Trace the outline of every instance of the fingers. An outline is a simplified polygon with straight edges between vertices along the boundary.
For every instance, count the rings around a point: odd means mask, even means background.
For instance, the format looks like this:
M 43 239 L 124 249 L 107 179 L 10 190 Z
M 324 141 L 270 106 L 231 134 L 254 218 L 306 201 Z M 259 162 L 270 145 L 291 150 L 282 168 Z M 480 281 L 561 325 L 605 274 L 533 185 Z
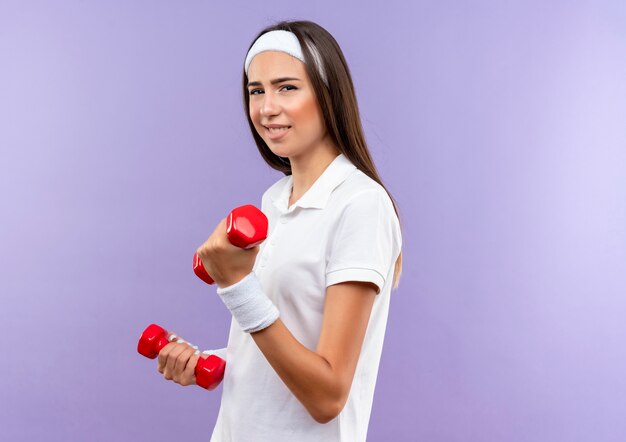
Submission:
M 179 377 L 180 378 L 185 370 L 187 364 L 189 360 L 195 351 L 194 349 L 188 346 L 184 346 L 181 350 L 177 358 L 173 361 L 172 368 L 172 373 L 173 377 L 178 378 L 174 381 L 180 381 Z
M 196 383 L 195 368 L 198 362 L 199 358 L 199 352 L 196 350 L 190 357 L 182 374 L 180 383 L 184 386 L 197 384 Z
M 176 334 L 170 333 L 168 337 L 169 344 L 165 345 L 159 352 L 157 356 L 158 356 L 158 360 L 157 369 L 160 373 L 163 373 L 169 356 L 170 351 L 175 348 L 175 344 L 178 338 Z
M 166 366 L 167 360 L 168 360 L 170 351 L 171 351 L 174 347 L 175 349 L 177 344 L 173 343 L 169 343 L 162 348 L 158 354 L 157 360 L 158 360 L 157 370 L 161 373 L 163 374 Z
M 159 373 L 163 374 L 164 378 L 184 386 L 195 384 L 195 367 L 199 358 L 198 346 L 193 346 L 182 339 L 178 339 L 174 342 L 170 342 L 159 352 L 158 359 L 158 365 L 157 369 Z M 170 336 L 170 340 L 177 338 L 173 335 L 175 337 Z
M 164 377 L 168 380 L 172 380 L 177 373 L 175 371 L 175 366 L 178 358 L 185 350 L 189 348 L 186 344 L 181 344 L 177 343 L 170 351 L 164 368 Z

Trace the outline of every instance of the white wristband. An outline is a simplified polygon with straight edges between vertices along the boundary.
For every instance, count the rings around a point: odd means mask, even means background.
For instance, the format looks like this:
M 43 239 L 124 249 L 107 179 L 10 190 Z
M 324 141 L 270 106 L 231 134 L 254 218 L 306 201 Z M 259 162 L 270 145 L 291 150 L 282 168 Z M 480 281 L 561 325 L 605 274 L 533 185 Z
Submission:
M 249 333 L 256 332 L 268 327 L 278 319 L 279 313 L 276 307 L 263 291 L 262 287 L 255 273 L 253 271 L 241 280 L 230 286 L 222 288 L 217 287 L 217 293 L 235 318 L 244 332 Z

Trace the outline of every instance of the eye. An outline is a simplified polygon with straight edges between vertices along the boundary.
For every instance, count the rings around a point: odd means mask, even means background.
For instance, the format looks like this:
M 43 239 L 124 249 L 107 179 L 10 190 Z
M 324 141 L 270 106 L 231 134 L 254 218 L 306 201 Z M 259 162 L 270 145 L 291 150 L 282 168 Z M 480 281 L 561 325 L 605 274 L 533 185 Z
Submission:
M 254 89 L 249 92 L 249 95 L 259 95 L 254 93 L 257 91 L 261 91 L 261 89 Z M 280 90 L 284 89 L 282 88 L 288 88 L 286 87 L 293 88 L 295 91 L 297 88 L 291 85 L 283 85 Z

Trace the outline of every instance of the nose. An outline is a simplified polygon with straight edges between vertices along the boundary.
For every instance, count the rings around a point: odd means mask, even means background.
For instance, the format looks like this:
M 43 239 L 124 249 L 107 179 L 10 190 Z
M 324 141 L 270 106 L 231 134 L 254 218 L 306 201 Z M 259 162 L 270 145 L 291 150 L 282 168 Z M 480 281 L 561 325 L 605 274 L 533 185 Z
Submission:
M 276 101 L 275 97 L 271 97 L 271 93 L 266 92 L 262 95 L 264 95 L 260 110 L 261 115 L 265 117 L 276 114 L 279 109 L 279 107 Z

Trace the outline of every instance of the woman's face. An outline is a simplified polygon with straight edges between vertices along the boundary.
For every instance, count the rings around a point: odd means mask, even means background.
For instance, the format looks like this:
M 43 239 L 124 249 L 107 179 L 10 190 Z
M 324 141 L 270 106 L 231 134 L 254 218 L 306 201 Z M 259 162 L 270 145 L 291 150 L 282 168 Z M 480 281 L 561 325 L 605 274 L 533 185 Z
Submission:
M 248 70 L 249 113 L 255 128 L 274 154 L 283 157 L 295 157 L 319 145 L 326 134 L 323 118 L 303 62 L 287 53 L 276 51 L 267 51 L 257 54 L 253 59 Z M 269 130 L 267 125 L 289 126 L 289 129 Z M 270 82 L 282 78 L 292 79 L 273 84 Z

